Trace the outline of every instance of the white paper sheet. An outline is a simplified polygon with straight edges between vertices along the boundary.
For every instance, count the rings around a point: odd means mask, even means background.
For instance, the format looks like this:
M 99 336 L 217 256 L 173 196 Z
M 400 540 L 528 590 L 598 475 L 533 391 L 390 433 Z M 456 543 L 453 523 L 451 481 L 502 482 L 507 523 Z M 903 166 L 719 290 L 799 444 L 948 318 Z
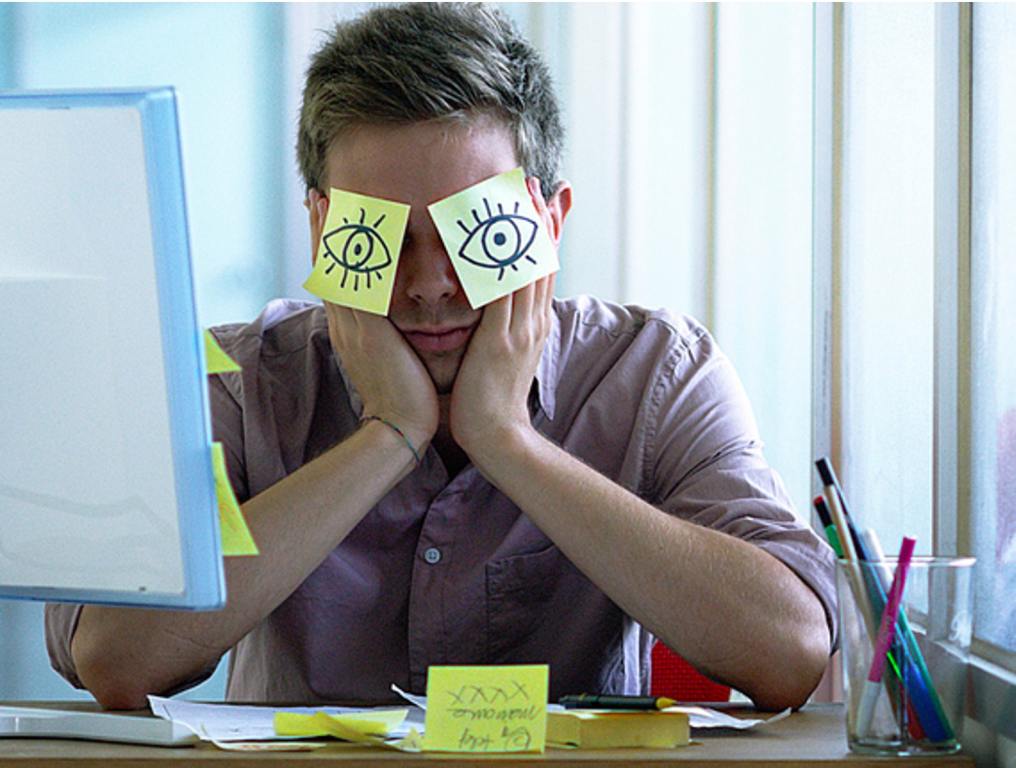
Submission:
M 791 709 L 787 709 L 766 719 L 761 718 L 753 719 L 735 717 L 714 709 L 699 707 L 672 706 L 664 711 L 678 711 L 687 713 L 689 717 L 689 722 L 692 729 L 727 728 L 731 729 L 746 730 L 767 724 L 777 722 L 791 715 Z
M 289 712 L 309 714 L 321 711 L 331 714 L 345 714 L 365 711 L 365 708 L 331 707 L 278 707 L 246 705 L 208 704 L 150 696 L 148 700 L 153 713 L 158 717 L 183 725 L 203 740 L 225 742 L 279 740 L 294 738 L 277 736 L 274 727 L 275 712 Z M 713 709 L 698 707 L 676 707 L 669 709 L 688 713 L 692 729 L 727 728 L 745 730 L 781 720 L 790 715 L 789 709 L 767 719 L 748 719 L 735 717 Z M 390 740 L 406 737 L 412 727 L 423 734 L 426 703 L 426 697 L 406 693 L 393 684 L 392 689 L 415 705 L 402 725 L 388 733 Z M 558 705 L 550 704 L 548 710 L 563 709 Z
M 274 727 L 274 716 L 276 712 L 288 712 L 308 714 L 323 711 L 329 714 L 345 714 L 365 711 L 365 708 L 331 707 L 280 707 L 199 703 L 153 696 L 147 696 L 151 709 L 156 716 L 185 726 L 203 740 L 228 742 L 235 741 L 277 740 L 292 738 L 277 736 Z M 401 738 L 407 735 L 411 726 L 423 731 L 423 718 L 411 709 L 408 717 L 400 727 L 389 732 L 388 737 Z

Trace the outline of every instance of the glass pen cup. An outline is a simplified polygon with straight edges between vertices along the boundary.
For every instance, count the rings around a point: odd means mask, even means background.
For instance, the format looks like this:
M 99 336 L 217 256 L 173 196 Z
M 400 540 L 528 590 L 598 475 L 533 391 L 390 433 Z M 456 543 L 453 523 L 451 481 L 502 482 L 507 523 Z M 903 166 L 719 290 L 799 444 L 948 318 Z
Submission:
M 907 574 L 899 609 L 884 661 L 873 667 L 879 630 L 897 564 L 896 558 L 854 564 L 844 559 L 838 560 L 837 575 L 848 746 L 852 752 L 897 756 L 952 753 L 960 750 L 966 691 L 966 666 L 972 634 L 973 610 L 973 557 L 912 557 Z M 877 682 L 868 679 L 877 673 Z

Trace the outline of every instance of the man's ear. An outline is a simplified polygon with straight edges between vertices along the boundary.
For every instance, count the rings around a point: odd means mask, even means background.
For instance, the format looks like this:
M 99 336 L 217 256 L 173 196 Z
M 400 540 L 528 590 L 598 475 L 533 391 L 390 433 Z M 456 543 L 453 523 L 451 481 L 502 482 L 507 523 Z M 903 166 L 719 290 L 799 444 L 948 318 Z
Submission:
M 312 265 L 316 263 L 320 240 L 327 212 L 328 200 L 316 189 L 312 188 L 307 191 L 304 204 L 308 211 L 309 217 L 311 252 Z
M 569 182 L 562 180 L 558 185 L 550 199 L 546 203 L 552 222 L 553 230 L 550 234 L 555 245 L 559 244 L 562 234 L 564 221 L 572 206 L 572 188 Z

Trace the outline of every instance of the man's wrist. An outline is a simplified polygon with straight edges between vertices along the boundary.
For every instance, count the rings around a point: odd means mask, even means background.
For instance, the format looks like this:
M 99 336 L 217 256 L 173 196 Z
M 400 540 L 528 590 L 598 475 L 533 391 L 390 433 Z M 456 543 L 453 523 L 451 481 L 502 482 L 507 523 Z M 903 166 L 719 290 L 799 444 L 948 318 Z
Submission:
M 476 466 L 482 470 L 507 465 L 533 451 L 546 439 L 529 424 L 530 423 L 496 425 L 485 431 L 483 437 L 461 446 Z
M 359 433 L 363 433 L 374 444 L 382 447 L 385 452 L 392 456 L 392 460 L 407 474 L 417 467 L 422 461 L 429 440 L 421 440 L 417 433 L 399 427 L 397 423 L 385 417 L 367 415 L 361 419 Z

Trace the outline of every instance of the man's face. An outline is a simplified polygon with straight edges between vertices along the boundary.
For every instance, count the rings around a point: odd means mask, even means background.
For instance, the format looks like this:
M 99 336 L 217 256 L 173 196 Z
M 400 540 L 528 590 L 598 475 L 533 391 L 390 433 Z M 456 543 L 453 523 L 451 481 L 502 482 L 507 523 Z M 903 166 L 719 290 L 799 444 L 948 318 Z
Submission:
M 325 195 L 331 187 L 409 204 L 411 209 L 398 267 L 388 316 L 427 367 L 439 394 L 449 393 L 471 337 L 481 317 L 481 310 L 473 310 L 470 306 L 426 206 L 519 165 L 509 131 L 494 120 L 481 119 L 470 124 L 429 122 L 397 126 L 362 126 L 335 142 L 326 157 Z

